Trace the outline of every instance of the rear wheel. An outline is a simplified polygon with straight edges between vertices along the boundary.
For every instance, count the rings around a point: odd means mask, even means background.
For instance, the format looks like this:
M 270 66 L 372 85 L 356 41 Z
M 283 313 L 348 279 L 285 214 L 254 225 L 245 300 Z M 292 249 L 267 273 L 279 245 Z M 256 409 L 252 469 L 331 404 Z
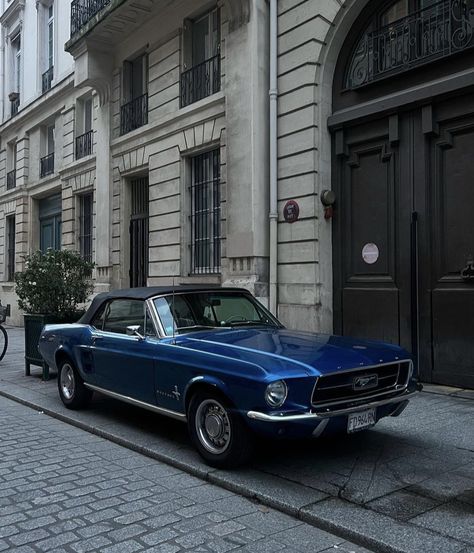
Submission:
M 73 363 L 69 359 L 65 359 L 60 362 L 58 370 L 58 388 L 60 397 L 64 405 L 70 409 L 80 409 L 86 406 L 89 402 L 92 396 L 92 391 L 85 387 L 84 382 Z
M 221 468 L 232 468 L 240 465 L 249 459 L 253 450 L 253 437 L 250 430 L 243 423 L 239 414 L 234 411 L 222 396 L 208 392 L 198 392 L 191 399 L 188 411 L 188 429 L 194 444 L 207 463 L 213 466 Z

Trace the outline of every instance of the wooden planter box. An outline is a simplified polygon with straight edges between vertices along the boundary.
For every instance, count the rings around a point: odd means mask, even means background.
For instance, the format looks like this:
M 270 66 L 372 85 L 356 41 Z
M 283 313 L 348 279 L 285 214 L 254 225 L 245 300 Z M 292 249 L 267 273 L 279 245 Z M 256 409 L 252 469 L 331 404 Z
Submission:
M 36 365 L 42 367 L 42 376 L 43 380 L 49 380 L 49 367 L 42 358 L 38 350 L 38 344 L 43 327 L 47 324 L 66 323 L 76 322 L 80 314 L 72 320 L 59 319 L 55 315 L 41 314 L 24 314 L 25 341 L 25 375 L 30 376 L 30 365 Z

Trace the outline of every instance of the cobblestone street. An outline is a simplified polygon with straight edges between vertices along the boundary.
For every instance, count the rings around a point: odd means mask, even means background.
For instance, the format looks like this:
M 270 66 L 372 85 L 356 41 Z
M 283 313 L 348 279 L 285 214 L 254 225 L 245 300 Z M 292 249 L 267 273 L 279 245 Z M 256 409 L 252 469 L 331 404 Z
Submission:
M 367 551 L 321 530 L 198 479 L 183 472 L 6 399 L 0 397 L 0 551 L 14 551 L 18 553 L 51 552 L 73 552 L 130 553 L 146 551 L 173 553 L 181 551 L 206 552 L 315 552 L 330 551 L 343 553 Z

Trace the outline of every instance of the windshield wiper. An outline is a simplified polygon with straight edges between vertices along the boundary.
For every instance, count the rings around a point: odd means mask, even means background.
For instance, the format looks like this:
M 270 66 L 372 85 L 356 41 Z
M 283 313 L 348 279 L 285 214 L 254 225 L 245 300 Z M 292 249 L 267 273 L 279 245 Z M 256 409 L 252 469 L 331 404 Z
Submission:
M 207 329 L 213 329 L 217 328 L 215 326 L 205 325 L 189 325 L 191 326 L 176 327 L 175 330 L 178 331 L 194 330 Z
M 225 326 L 233 327 L 238 326 L 267 326 L 276 327 L 276 325 L 270 322 L 260 321 L 245 320 L 241 321 L 236 321 L 230 322 L 225 324 Z

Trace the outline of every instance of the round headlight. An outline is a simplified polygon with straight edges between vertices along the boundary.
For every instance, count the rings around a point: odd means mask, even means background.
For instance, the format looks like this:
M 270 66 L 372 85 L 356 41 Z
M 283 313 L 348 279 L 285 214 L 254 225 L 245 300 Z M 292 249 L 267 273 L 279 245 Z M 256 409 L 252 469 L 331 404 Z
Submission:
M 266 389 L 265 394 L 265 399 L 268 404 L 273 407 L 280 407 L 285 402 L 287 394 L 287 387 L 284 381 L 280 380 L 269 384 Z

